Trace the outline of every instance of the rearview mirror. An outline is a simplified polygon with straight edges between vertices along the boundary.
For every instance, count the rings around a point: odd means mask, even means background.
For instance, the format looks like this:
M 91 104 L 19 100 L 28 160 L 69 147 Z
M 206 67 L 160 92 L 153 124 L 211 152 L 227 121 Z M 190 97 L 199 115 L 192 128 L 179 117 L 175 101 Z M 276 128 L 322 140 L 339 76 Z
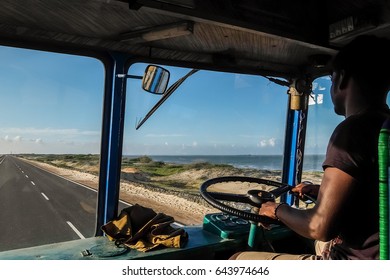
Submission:
M 170 72 L 167 70 L 159 66 L 153 65 L 148 65 L 146 69 L 145 70 L 142 81 L 142 87 L 144 90 L 154 94 L 158 94 L 160 95 L 165 93 L 169 80 L 170 76 Z

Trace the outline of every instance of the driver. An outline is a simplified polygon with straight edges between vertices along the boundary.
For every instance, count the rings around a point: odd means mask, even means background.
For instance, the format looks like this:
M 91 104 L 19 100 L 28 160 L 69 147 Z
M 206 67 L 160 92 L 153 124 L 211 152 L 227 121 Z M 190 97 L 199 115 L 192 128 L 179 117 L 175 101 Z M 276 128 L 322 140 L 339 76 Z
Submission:
M 378 170 L 377 147 L 379 131 L 386 117 L 390 115 L 386 100 L 390 85 L 390 43 L 388 39 L 365 35 L 356 38 L 339 51 L 333 60 L 332 85 L 330 91 L 335 113 L 346 118 L 336 127 L 329 141 L 323 167 L 324 172 L 321 185 L 314 185 L 302 183 L 291 190 L 301 196 L 308 194 L 316 196 L 316 203 L 314 207 L 309 209 L 298 209 L 282 203 L 269 202 L 263 203 L 258 213 L 279 221 L 300 235 L 310 239 L 327 242 L 326 250 L 312 255 L 295 255 L 279 253 L 261 252 L 240 252 L 235 254 L 230 258 L 239 260 L 250 259 L 305 259 L 309 260 L 318 259 L 379 259 L 379 215 Z

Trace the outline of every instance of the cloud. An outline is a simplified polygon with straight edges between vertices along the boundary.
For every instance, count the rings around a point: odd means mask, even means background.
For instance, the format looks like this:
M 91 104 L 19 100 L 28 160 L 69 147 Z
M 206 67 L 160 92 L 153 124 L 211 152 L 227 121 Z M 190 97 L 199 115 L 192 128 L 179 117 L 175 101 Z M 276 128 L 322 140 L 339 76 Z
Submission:
M 41 128 L 36 128 L 32 127 L 26 128 L 18 128 L 14 127 L 12 128 L 0 128 L 0 133 L 6 133 L 8 138 L 8 134 L 27 135 L 63 135 L 70 136 L 68 135 L 75 136 L 75 135 L 82 136 L 96 136 L 100 135 L 100 131 L 84 130 L 77 129 L 73 128 L 65 129 Z
M 259 147 L 275 147 L 276 145 L 276 140 L 275 138 L 271 138 L 269 139 L 264 139 L 259 141 L 258 146 Z
M 28 127 L 28 128 L 10 127 L 12 128 L 0 128 L 0 148 L 4 153 L 8 153 L 11 151 L 17 153 L 29 152 L 42 153 L 79 153 L 85 151 L 88 153 L 95 153 L 99 151 L 100 139 L 100 131 L 73 129 L 75 128 L 65 129 L 41 128 Z
M 324 94 L 315 94 L 311 96 L 310 96 L 309 100 L 309 104 L 307 105 L 323 104 L 323 100 Z
M 328 87 L 326 86 L 324 86 L 320 84 L 317 82 L 313 82 L 312 87 L 312 91 L 314 91 L 318 90 L 319 91 L 323 91 L 328 90 Z
M 3 139 L 8 142 L 20 142 L 22 141 L 22 137 L 20 135 L 12 137 L 8 136 L 10 135 L 5 135 Z
M 11 136 L 7 135 L 3 137 L 3 140 L 10 143 L 14 143 L 29 142 L 38 144 L 42 144 L 43 142 L 43 140 L 41 138 L 27 139 L 19 135 L 14 137 L 9 137 Z

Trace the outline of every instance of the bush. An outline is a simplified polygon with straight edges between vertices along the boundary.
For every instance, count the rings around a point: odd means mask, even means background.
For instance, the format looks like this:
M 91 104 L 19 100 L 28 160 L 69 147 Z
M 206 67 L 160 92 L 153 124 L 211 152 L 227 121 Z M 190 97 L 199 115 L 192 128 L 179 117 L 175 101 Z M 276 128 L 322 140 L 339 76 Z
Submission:
M 153 161 L 150 157 L 146 156 L 141 156 L 143 157 L 138 158 L 138 162 L 141 163 L 149 163 Z

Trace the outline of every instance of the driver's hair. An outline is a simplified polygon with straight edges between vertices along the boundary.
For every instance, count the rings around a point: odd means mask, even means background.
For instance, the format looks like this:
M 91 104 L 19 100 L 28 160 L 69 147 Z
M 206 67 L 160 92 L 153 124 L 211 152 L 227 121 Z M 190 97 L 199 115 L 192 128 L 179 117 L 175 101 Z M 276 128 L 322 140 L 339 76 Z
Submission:
M 390 88 L 390 40 L 372 35 L 363 35 L 355 38 L 347 45 L 338 52 L 333 61 L 333 70 L 336 72 L 344 69 L 347 78 L 352 77 L 359 86 L 366 92 L 371 92 L 371 94 L 377 94 L 381 96 L 370 96 L 370 98 L 380 98 L 387 94 Z

